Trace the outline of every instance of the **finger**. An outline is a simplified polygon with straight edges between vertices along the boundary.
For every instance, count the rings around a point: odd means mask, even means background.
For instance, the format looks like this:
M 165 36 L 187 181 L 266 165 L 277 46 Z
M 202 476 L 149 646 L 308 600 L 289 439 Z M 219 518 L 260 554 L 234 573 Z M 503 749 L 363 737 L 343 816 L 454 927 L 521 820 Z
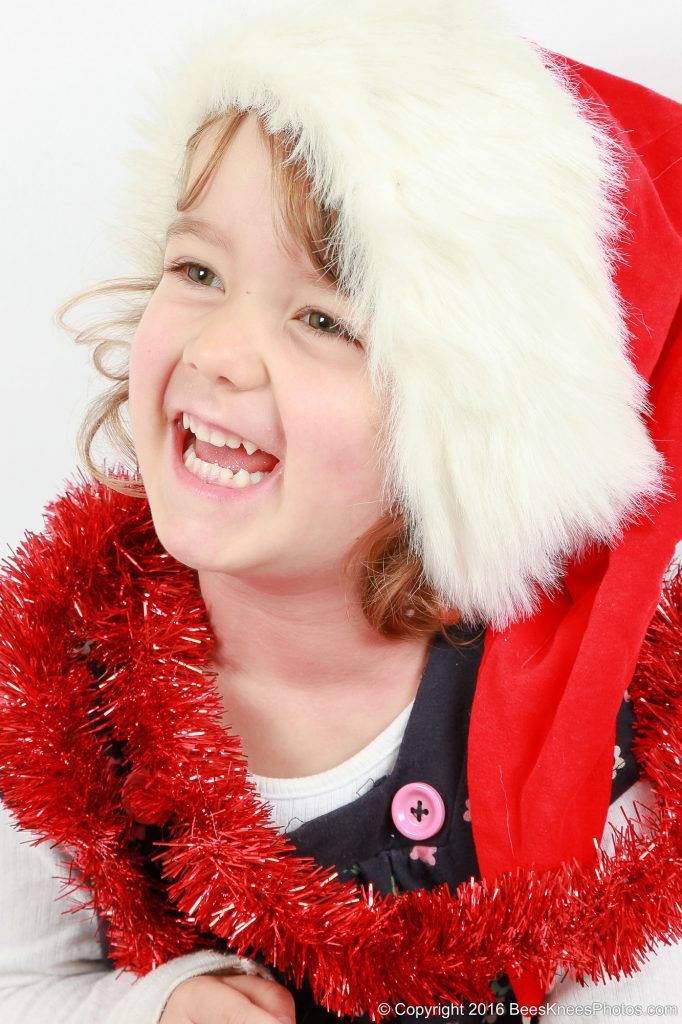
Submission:
M 187 991 L 187 998 L 184 1008 L 193 1024 L 228 1024 L 278 1024 L 277 1016 L 254 1000 L 254 988 L 247 994 L 241 990 L 241 986 L 224 983 L 235 979 L 207 975 L 202 977 L 203 984 Z M 291 1015 L 288 1015 L 287 1024 L 291 1024 Z M 257 979 L 266 984 L 266 979 Z M 274 1005 L 280 1005 L 275 1001 Z
M 290 991 L 283 985 L 276 981 L 253 975 L 234 974 L 218 976 L 220 980 L 247 996 L 255 1004 L 270 1014 L 288 1024 L 296 1024 L 295 1001 Z

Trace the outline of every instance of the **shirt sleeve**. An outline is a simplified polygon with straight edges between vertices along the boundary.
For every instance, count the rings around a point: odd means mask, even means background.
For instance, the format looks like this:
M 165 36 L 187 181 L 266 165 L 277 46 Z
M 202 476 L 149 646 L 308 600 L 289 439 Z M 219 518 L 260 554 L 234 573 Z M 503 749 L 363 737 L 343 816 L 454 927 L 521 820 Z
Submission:
M 593 1022 L 612 1021 L 615 1015 L 630 1016 L 634 1007 L 637 1016 L 676 1016 L 681 1006 L 679 980 L 682 975 L 682 943 L 674 942 L 670 945 L 659 943 L 646 953 L 647 959 L 641 969 L 630 975 L 622 975 L 617 979 L 595 982 L 587 978 L 583 986 L 562 970 L 558 972 L 553 986 L 543 1004 L 560 1014 L 568 1007 L 590 1007 L 589 1018 Z M 653 807 L 657 798 L 648 779 L 642 777 L 615 801 L 610 806 L 600 845 L 607 855 L 613 855 L 615 829 L 622 829 L 625 824 L 623 811 L 630 817 L 636 817 L 635 800 L 646 807 Z
M 255 974 L 275 981 L 269 969 L 251 960 L 213 950 L 199 950 L 171 960 L 140 978 L 132 972 L 113 969 L 103 952 L 98 935 L 100 922 L 90 909 L 66 913 L 76 900 L 68 897 L 68 885 L 59 881 L 68 877 L 68 854 L 46 842 L 31 847 L 38 835 L 20 828 L 4 803 L 0 799 L 0 1020 L 5 1024 L 135 1024 L 157 1024 L 170 994 L 182 981 L 198 975 L 222 972 Z

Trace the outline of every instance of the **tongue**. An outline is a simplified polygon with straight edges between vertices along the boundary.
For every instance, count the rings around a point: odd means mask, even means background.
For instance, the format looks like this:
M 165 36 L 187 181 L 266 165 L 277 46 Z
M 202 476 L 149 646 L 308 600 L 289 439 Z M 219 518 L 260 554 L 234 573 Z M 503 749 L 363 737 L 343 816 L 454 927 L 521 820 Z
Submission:
M 195 451 L 197 456 L 204 461 L 232 469 L 235 473 L 242 468 L 251 473 L 262 471 L 267 472 L 273 469 L 279 460 L 275 456 L 258 449 L 250 456 L 242 446 L 236 449 L 225 446 L 215 446 L 208 442 L 195 438 Z

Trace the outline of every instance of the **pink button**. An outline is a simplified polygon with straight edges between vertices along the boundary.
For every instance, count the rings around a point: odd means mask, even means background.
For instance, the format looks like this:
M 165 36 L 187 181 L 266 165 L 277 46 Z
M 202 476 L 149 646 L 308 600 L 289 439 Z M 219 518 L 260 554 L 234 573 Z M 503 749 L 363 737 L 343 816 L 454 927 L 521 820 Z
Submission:
M 412 782 L 401 787 L 393 797 L 391 808 L 393 822 L 401 833 L 411 839 L 421 840 L 432 836 L 440 830 L 445 818 L 445 809 L 443 801 L 436 789 L 426 783 Z

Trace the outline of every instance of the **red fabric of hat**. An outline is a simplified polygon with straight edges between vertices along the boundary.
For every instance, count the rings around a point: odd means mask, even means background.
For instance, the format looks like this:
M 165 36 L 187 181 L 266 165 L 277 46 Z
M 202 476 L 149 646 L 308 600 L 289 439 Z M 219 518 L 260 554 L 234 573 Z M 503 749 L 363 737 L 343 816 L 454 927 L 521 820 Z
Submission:
M 669 468 L 668 485 L 676 497 L 660 502 L 655 513 L 627 529 L 615 548 L 597 547 L 569 566 L 560 595 L 544 599 L 536 615 L 501 632 L 488 631 L 470 722 L 468 772 L 472 827 L 481 873 L 486 879 L 516 867 L 546 869 L 572 858 L 593 864 L 606 821 L 611 791 L 617 713 L 634 671 L 645 633 L 658 603 L 662 581 L 682 534 L 682 145 L 682 105 L 643 86 L 547 51 L 562 63 L 592 107 L 604 113 L 628 155 L 627 227 L 631 234 L 620 243 L 626 258 L 619 266 L 615 283 L 628 306 L 634 364 L 651 385 L 649 397 L 656 413 L 646 424 L 657 448 L 664 454 Z M 519 1003 L 539 1006 L 547 992 L 533 974 L 508 972 Z

